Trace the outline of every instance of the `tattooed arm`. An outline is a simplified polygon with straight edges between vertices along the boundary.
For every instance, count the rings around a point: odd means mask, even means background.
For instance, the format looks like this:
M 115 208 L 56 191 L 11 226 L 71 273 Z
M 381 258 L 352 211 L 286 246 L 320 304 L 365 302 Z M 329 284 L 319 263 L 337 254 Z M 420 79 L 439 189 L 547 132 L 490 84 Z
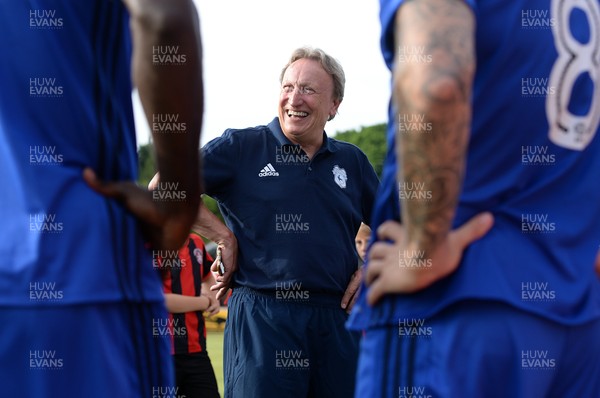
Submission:
M 434 0 L 418 0 L 407 3 L 398 11 L 396 21 L 396 59 L 394 71 L 394 98 L 399 120 L 419 120 L 417 129 L 397 130 L 398 179 L 400 190 L 404 186 L 401 202 L 402 216 L 406 229 L 407 240 L 427 256 L 431 256 L 433 250 L 449 232 L 461 187 L 471 115 L 470 100 L 473 76 L 475 68 L 474 49 L 474 23 L 472 13 L 462 1 Z M 415 186 L 430 194 L 431 199 L 427 201 L 416 199 Z M 421 57 L 414 57 L 421 52 Z
M 386 293 L 410 293 L 424 288 L 454 271 L 458 265 L 465 247 L 488 231 L 494 219 L 487 212 L 471 220 L 453 232 L 451 228 L 462 184 L 471 117 L 470 99 L 475 66 L 474 43 L 474 16 L 466 4 L 458 0 L 414 0 L 405 2 L 397 11 L 395 23 L 395 37 L 396 49 L 393 92 L 398 124 L 396 135 L 399 185 L 403 225 L 393 222 L 384 223 L 378 230 L 379 239 L 393 241 L 393 244 L 381 242 L 372 246 L 366 284 L 370 284 L 369 301 L 373 303 Z

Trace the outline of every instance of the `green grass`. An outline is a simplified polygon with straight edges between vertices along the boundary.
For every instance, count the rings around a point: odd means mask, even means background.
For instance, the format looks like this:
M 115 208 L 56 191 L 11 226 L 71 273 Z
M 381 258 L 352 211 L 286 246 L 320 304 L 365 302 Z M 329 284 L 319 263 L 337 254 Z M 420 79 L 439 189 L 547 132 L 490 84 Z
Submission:
M 224 397 L 223 368 L 223 332 L 207 332 L 207 351 L 214 369 L 221 397 Z

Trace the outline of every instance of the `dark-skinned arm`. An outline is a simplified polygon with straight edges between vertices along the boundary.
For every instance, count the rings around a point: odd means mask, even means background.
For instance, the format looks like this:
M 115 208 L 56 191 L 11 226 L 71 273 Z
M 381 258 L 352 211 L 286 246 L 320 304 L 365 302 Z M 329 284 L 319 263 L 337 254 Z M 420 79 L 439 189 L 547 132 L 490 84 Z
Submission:
M 147 120 L 151 125 L 154 115 L 170 115 L 186 125 L 186 132 L 177 134 L 152 131 L 158 169 L 164 183 L 169 184 L 181 197 L 183 192 L 186 200 L 153 200 L 152 193 L 138 187 L 132 182 L 103 182 L 98 180 L 94 172 L 89 168 L 84 171 L 84 177 L 90 186 L 101 194 L 117 199 L 140 220 L 144 232 L 153 247 L 175 250 L 185 241 L 195 217 L 202 192 L 199 151 L 198 151 L 203 109 L 203 92 L 201 62 L 201 47 L 198 18 L 192 0 L 123 0 L 131 15 L 130 24 L 133 40 L 132 72 L 134 83 L 137 87 Z M 154 51 L 169 46 L 178 47 L 178 54 L 183 55 L 186 61 L 176 64 L 156 64 L 153 58 Z

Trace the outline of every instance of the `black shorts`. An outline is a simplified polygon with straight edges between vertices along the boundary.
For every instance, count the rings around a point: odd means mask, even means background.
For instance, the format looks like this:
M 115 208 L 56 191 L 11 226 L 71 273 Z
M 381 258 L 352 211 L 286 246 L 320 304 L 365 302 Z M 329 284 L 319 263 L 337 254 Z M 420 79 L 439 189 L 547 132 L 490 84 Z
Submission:
M 173 355 L 174 361 L 177 390 L 178 396 L 184 396 L 187 398 L 194 398 L 198 397 L 207 398 L 220 398 L 218 388 L 213 367 L 206 351 L 188 354 L 179 354 Z

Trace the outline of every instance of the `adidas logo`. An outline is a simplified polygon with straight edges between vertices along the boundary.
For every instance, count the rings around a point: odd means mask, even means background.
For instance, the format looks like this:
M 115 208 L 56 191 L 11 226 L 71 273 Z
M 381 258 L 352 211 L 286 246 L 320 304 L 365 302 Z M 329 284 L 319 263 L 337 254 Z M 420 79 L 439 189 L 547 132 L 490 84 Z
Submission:
M 261 177 L 265 177 L 272 176 L 276 177 L 280 175 L 279 174 L 274 168 L 271 163 L 269 163 L 259 172 L 258 176 Z

